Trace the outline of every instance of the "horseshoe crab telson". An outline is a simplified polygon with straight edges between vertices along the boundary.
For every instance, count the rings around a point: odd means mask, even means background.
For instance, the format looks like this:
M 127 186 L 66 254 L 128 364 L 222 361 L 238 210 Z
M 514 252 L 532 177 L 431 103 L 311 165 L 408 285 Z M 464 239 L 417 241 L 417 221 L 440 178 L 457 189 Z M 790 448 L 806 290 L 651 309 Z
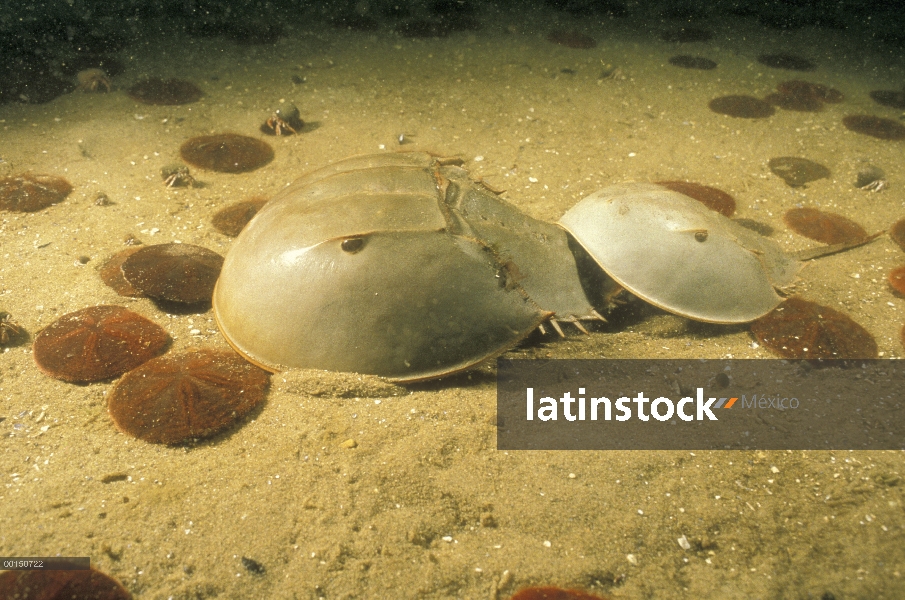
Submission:
M 213 306 L 218 325 L 229 343 L 249 360 L 271 371 L 294 367 L 378 374 L 401 382 L 426 379 L 458 371 L 505 351 L 547 320 L 572 322 L 600 318 L 587 294 L 565 231 L 557 226 L 530 218 L 469 178 L 464 168 L 422 152 L 355 156 L 310 173 L 286 188 L 265 206 L 239 235 L 227 256 L 213 296 Z
M 675 314 L 696 320 L 715 323 L 739 323 L 751 321 L 768 313 L 783 300 L 775 291 L 792 285 L 802 264 L 798 259 L 786 253 L 774 242 L 755 233 L 684 195 L 654 184 L 626 183 L 605 188 L 585 198 L 564 214 L 560 222 L 617 283 L 644 300 Z

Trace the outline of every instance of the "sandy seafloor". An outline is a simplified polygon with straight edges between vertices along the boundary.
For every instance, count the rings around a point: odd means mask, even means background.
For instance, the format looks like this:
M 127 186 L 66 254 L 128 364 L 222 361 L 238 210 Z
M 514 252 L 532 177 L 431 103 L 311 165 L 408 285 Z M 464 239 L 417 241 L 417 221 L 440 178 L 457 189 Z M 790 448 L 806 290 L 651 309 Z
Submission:
M 141 598 L 505 598 L 527 584 L 552 584 L 585 589 L 615 598 L 903 598 L 905 590 L 905 456 L 892 451 L 497 452 L 493 364 L 429 385 L 395 389 L 358 376 L 301 372 L 275 376 L 267 402 L 240 427 L 198 444 L 176 448 L 143 443 L 116 431 L 104 404 L 114 382 L 75 386 L 46 377 L 35 367 L 28 342 L 0 353 L 0 556 L 85 555 Z M 27 171 L 64 175 L 76 188 L 67 200 L 35 214 L 0 214 L 0 303 L 32 336 L 62 314 L 102 302 L 129 307 L 162 325 L 174 339 L 173 349 L 225 344 L 208 313 L 167 315 L 148 300 L 119 297 L 102 283 L 95 269 L 132 234 L 147 244 L 180 240 L 226 254 L 232 241 L 209 225 L 215 210 L 253 195 L 272 195 L 302 173 L 349 155 L 396 150 L 400 133 L 413 141 L 404 147 L 464 157 L 471 170 L 532 216 L 553 220 L 584 195 L 613 182 L 686 179 L 720 187 L 737 197 L 738 215 L 774 226 L 774 239 L 791 251 L 815 244 L 788 231 L 780 215 L 798 204 L 839 212 L 876 231 L 905 216 L 905 142 L 883 141 L 845 130 L 840 119 L 851 112 L 898 118 L 901 112 L 876 105 L 867 95 L 871 89 L 898 89 L 905 81 L 905 59 L 860 29 L 778 31 L 749 20 L 699 22 L 717 34 L 711 42 L 680 45 L 659 41 L 658 33 L 672 25 L 631 18 L 596 24 L 540 10 L 482 15 L 483 29 L 439 39 L 406 39 L 385 28 L 373 33 L 340 32 L 320 24 L 291 30 L 273 46 L 250 47 L 171 32 L 141 39 L 119 55 L 128 67 L 108 94 L 71 93 L 44 105 L 0 105 L 2 176 Z M 534 336 L 511 355 L 531 357 L 769 358 L 744 327 L 700 326 L 652 309 L 588 335 Z M 905 302 L 885 282 L 889 270 L 905 262 L 905 254 L 886 238 L 862 248 L 813 263 L 803 272 L 798 294 L 847 313 L 875 336 L 883 358 L 901 358 Z M 309 126 L 301 135 L 267 139 L 277 152 L 274 162 L 249 174 L 234 175 L 192 170 L 204 187 L 167 190 L 159 170 L 178 159 L 178 146 L 189 137 L 223 130 L 259 136 L 258 126 L 282 102 L 296 103 Z M 715 96 L 738 93 L 762 97 L 790 78 L 837 87 L 847 98 L 819 113 L 779 111 L 768 119 L 748 120 L 716 115 L 706 105 Z M 138 105 L 123 91 L 144 74 L 196 81 L 207 95 L 195 104 L 171 107 Z M 768 171 L 768 158 L 802 156 L 829 166 L 833 176 L 794 190 Z M 802 54 L 818 62 L 818 70 L 805 74 L 763 67 L 756 55 L 777 50 Z M 543 39 L 556 24 L 579 28 L 599 40 L 596 49 L 575 51 Z M 855 174 L 866 162 L 885 169 L 890 187 L 878 194 L 854 189 Z M 678 52 L 707 56 L 720 64 L 714 71 L 681 70 L 666 63 Z M 242 556 L 266 566 L 262 576 L 243 569 Z M 601 79 L 605 63 L 619 68 L 617 78 Z M 102 191 L 114 204 L 94 205 Z

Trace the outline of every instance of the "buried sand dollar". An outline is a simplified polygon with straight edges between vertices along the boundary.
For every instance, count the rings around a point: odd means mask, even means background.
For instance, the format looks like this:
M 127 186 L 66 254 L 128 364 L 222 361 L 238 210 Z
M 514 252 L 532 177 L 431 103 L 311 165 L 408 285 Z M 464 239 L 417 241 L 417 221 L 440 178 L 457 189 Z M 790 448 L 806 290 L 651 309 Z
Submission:
M 820 179 L 829 178 L 831 173 L 828 168 L 821 164 L 804 158 L 798 157 L 785 156 L 769 159 L 768 166 L 773 173 L 785 181 L 785 183 L 791 187 L 802 187 L 809 183 Z

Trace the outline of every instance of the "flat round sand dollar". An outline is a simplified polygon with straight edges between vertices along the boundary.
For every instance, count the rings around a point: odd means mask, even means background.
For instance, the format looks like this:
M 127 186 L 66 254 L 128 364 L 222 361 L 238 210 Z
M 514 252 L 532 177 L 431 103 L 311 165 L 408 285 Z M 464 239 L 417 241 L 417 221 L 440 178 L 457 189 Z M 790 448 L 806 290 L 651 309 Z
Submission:
M 228 173 L 240 173 L 252 171 L 269 163 L 274 157 L 273 149 L 266 142 L 247 136 L 229 133 L 223 133 L 192 138 L 183 143 L 180 149 L 180 154 L 184 161 L 199 168 Z
M 268 201 L 268 198 L 259 197 L 255 197 L 248 200 L 231 204 L 218 211 L 212 218 L 212 226 L 225 235 L 236 237 L 247 224 Z
M 63 201 L 72 191 L 72 186 L 67 180 L 53 175 L 35 174 L 26 173 L 21 175 L 0 178 L 0 209 L 15 212 L 34 212 Z
M 787 53 L 779 53 L 775 54 L 761 54 L 757 59 L 760 63 L 773 68 L 797 71 L 812 71 L 816 69 L 816 64 L 808 59 L 795 55 Z
M 717 188 L 693 182 L 672 180 L 674 181 L 656 181 L 655 183 L 676 192 L 678 192 L 690 197 L 702 203 L 708 208 L 726 216 L 730 217 L 734 214 L 736 207 L 735 199 L 729 194 Z
M 843 123 L 846 128 L 852 131 L 880 139 L 889 140 L 898 140 L 905 139 L 905 126 L 895 120 L 871 115 L 848 115 L 843 118 Z
M 60 570 L 48 569 L 26 570 L 11 570 L 0 573 L 0 598 L 9 599 L 36 600 L 131 600 L 132 596 L 117 580 L 91 567 L 87 570 Z
M 681 68 L 701 70 L 710 70 L 714 69 L 718 66 L 716 62 L 703 57 L 687 55 L 678 55 L 670 58 L 668 62 L 673 65 Z
M 900 294 L 905 295 L 905 265 L 894 268 L 889 274 L 888 279 L 891 287 Z
M 800 157 L 783 156 L 772 158 L 768 161 L 768 166 L 773 173 L 782 179 L 791 187 L 801 187 L 810 182 L 825 178 L 829 178 L 831 174 L 830 170 L 822 164 Z
M 897 90 L 876 90 L 869 93 L 870 97 L 877 103 L 888 107 L 900 109 L 905 109 L 905 90 L 901 91 Z
M 775 310 L 751 324 L 751 330 L 759 342 L 781 357 L 793 359 L 877 359 L 878 347 L 872 335 L 847 315 L 830 307 L 823 306 L 799 297 L 790 297 Z
M 905 252 L 905 219 L 901 219 L 892 225 L 889 230 L 889 237 Z
M 783 220 L 793 231 L 811 239 L 827 244 L 836 244 L 856 242 L 867 237 L 867 231 L 857 223 L 841 215 L 834 213 L 822 211 L 811 207 L 792 208 L 783 215 Z
M 737 323 L 750 321 L 766 314 L 782 301 L 775 290 L 790 286 L 802 265 L 799 261 L 784 253 L 778 245 L 685 195 L 654 184 L 626 183 L 605 188 L 583 199 L 564 215 L 559 221 L 619 285 L 648 302 L 675 314 L 704 322 Z
M 509 600 L 606 600 L 605 598 L 576 589 L 568 589 L 551 586 L 544 586 L 540 587 L 532 587 L 522 588 L 509 598 Z
M 205 248 L 189 244 L 168 243 L 143 247 L 126 258 L 121 267 L 124 278 L 132 287 L 148 297 L 188 304 L 210 301 L 223 261 L 223 256 Z
M 117 384 L 109 398 L 108 409 L 117 427 L 125 433 L 152 443 L 177 444 L 188 440 L 208 437 L 226 428 L 263 401 L 270 383 L 269 373 L 247 362 L 233 351 L 203 348 L 159 357 L 126 374 Z
M 99 275 L 106 285 L 114 290 L 117 294 L 127 297 L 140 297 L 144 295 L 132 286 L 125 278 L 122 272 L 122 263 L 141 248 L 140 246 L 132 246 L 118 252 L 110 257 L 98 270 Z
M 163 352 L 170 341 L 169 335 L 159 326 L 138 314 L 118 306 L 99 305 L 87 308 L 64 315 L 49 325 L 36 336 L 33 347 L 33 353 L 37 366 L 50 377 L 70 382 L 94 382 L 116 377 L 138 366 Z

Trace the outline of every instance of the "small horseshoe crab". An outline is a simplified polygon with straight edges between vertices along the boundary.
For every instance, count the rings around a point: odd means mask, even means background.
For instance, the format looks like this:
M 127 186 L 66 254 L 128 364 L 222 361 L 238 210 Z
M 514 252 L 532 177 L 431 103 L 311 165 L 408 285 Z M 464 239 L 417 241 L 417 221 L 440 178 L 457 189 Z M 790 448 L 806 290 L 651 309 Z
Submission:
M 377 374 L 404 383 L 455 373 L 511 348 L 534 329 L 549 324 L 561 334 L 564 321 L 584 331 L 581 321 L 597 319 L 622 288 L 672 313 L 709 323 L 749 322 L 769 312 L 783 300 L 776 292 L 792 284 L 801 266 L 800 258 L 784 253 L 779 246 L 684 195 L 653 184 L 620 184 L 585 197 L 555 225 L 529 217 L 472 178 L 459 162 L 419 152 L 356 156 L 304 175 L 273 198 L 243 230 L 228 253 L 212 298 L 217 324 L 229 343 L 250 361 L 266 369 L 307 368 Z
M 617 283 L 638 297 L 669 312 L 698 321 L 717 323 L 742 323 L 754 320 L 770 312 L 783 300 L 776 291 L 792 286 L 802 265 L 799 259 L 785 252 L 774 242 L 706 207 L 700 202 L 656 184 L 626 183 L 605 188 L 586 197 L 565 213 L 559 221 Z
M 621 287 L 638 297 L 668 312 L 697 321 L 721 324 L 736 324 L 754 321 L 775 309 L 795 284 L 804 262 L 858 247 L 879 237 L 883 231 L 854 240 L 787 253 L 775 242 L 685 195 L 655 184 L 625 183 L 607 187 L 584 198 L 564 214 L 559 221 L 603 271 Z

